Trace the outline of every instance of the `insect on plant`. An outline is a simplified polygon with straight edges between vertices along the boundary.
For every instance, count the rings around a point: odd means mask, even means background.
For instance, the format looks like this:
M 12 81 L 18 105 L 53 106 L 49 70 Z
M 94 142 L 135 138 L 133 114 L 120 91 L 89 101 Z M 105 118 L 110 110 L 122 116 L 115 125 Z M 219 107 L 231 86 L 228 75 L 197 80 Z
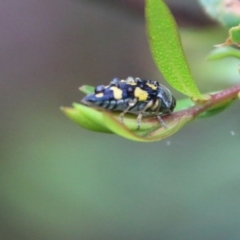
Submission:
M 87 95 L 81 100 L 83 104 L 73 103 L 73 107 L 62 107 L 61 110 L 72 120 L 84 128 L 97 132 L 114 133 L 131 140 L 145 142 L 150 142 L 164 139 L 172 135 L 180 130 L 184 126 L 198 117 L 205 118 L 213 115 L 226 109 L 240 94 L 240 84 L 223 90 L 202 95 L 199 90 L 193 78 L 182 47 L 177 26 L 171 12 L 163 0 L 145 0 L 145 14 L 147 35 L 151 52 L 156 65 L 170 86 L 188 97 L 187 99 L 178 100 L 176 109 L 176 101 L 169 89 L 160 84 L 156 81 L 130 77 L 123 79 L 114 78 L 108 85 L 100 85 L 95 87 L 84 85 L 79 89 Z M 230 29 L 226 45 L 233 44 L 238 45 L 240 41 L 240 26 L 235 26 Z M 240 56 L 238 49 L 228 48 L 209 55 L 214 60 L 233 55 Z M 137 123 L 130 117 L 125 115 L 126 113 L 137 114 Z M 142 119 L 145 115 L 156 116 L 147 118 L 142 122 Z M 115 112 L 120 112 L 120 122 L 118 116 Z M 109 110 L 107 111 L 99 111 L 99 108 Z M 220 44 L 219 47 L 225 46 L 226 44 Z
M 126 80 L 122 79 L 114 78 L 107 86 L 101 85 L 97 86 L 92 94 L 89 94 L 82 99 L 82 103 L 87 104 L 85 105 L 95 106 L 106 109 L 110 111 L 123 111 L 120 115 L 120 119 L 123 124 L 124 114 L 128 113 L 133 113 L 138 114 L 137 119 L 137 129 L 139 129 L 141 124 L 141 120 L 144 114 L 148 113 L 151 114 L 156 115 L 160 123 L 166 128 L 166 125 L 162 119 L 161 115 L 169 114 L 173 111 L 176 105 L 176 100 L 172 95 L 169 89 L 155 81 L 151 80 L 145 80 L 138 78 L 128 77 Z

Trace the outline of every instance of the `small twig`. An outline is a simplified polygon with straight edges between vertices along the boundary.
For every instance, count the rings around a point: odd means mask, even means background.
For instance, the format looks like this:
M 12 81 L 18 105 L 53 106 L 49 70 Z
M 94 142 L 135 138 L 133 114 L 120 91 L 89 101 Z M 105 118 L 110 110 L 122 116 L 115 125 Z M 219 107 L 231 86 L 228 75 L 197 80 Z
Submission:
M 209 109 L 213 108 L 215 106 L 223 104 L 225 102 L 227 102 L 233 100 L 237 98 L 239 93 L 240 93 L 240 84 L 235 86 L 234 86 L 224 90 L 215 94 L 211 94 L 210 96 L 211 96 L 210 100 L 209 100 L 202 104 L 197 104 L 192 107 L 174 113 L 163 117 L 165 121 L 166 120 L 170 120 L 172 118 L 180 118 L 187 115 L 190 115 L 195 117 L 208 110 Z

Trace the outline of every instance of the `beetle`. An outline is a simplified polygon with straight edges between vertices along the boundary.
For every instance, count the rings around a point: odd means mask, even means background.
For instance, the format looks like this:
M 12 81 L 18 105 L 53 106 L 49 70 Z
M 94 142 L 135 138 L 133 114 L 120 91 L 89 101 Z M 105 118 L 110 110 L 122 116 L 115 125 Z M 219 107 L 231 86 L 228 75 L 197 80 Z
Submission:
M 89 106 L 94 106 L 106 109 L 110 111 L 123 111 L 120 115 L 120 119 L 123 124 L 124 115 L 127 113 L 131 113 L 138 114 L 137 119 L 137 129 L 139 129 L 141 124 L 141 119 L 145 113 L 156 115 L 161 124 L 166 128 L 166 126 L 164 122 L 161 118 L 162 115 L 170 114 L 174 109 L 176 105 L 176 101 L 169 89 L 162 85 L 158 82 L 153 80 L 145 80 L 138 78 L 129 77 L 125 79 L 114 78 L 108 85 L 100 85 L 96 87 L 94 93 L 86 95 L 81 102 Z

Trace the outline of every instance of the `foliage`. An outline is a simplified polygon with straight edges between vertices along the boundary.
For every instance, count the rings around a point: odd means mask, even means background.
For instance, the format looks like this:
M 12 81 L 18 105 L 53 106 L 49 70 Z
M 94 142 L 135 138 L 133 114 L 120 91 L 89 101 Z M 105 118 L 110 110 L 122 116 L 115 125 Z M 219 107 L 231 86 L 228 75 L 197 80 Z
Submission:
M 150 116 L 143 118 L 140 129 L 137 129 L 136 116 L 127 114 L 124 120 L 124 125 L 119 120 L 119 113 L 115 112 L 108 112 L 101 109 L 90 108 L 74 102 L 73 108 L 63 107 L 60 109 L 72 120 L 83 127 L 93 131 L 109 133 L 114 133 L 131 140 L 146 142 L 161 140 L 175 133 L 188 123 L 198 117 L 208 117 L 224 110 L 236 99 L 240 91 L 240 85 L 235 86 L 221 91 L 217 93 L 210 93 L 206 95 L 202 95 L 199 91 L 193 79 L 183 51 L 180 39 L 175 21 L 165 3 L 161 0 L 146 0 L 145 14 L 148 38 L 151 52 L 157 66 L 170 85 L 175 89 L 191 98 L 177 101 L 177 107 L 175 112 L 161 117 L 167 126 L 166 129 L 161 125 L 156 117 Z M 230 47 L 225 47 L 226 44 L 221 44 L 220 47 L 224 46 L 224 48 L 219 48 L 210 54 L 209 59 L 214 60 L 232 56 L 239 57 L 239 51 Z M 230 29 L 230 37 L 234 35 L 234 39 L 230 44 L 237 42 L 238 44 L 239 27 Z M 94 87 L 84 85 L 79 89 L 85 93 L 90 93 L 94 92 Z
M 233 0 L 229 1 L 223 0 L 199 0 L 199 1 L 205 9 L 205 10 L 211 17 L 219 22 L 228 28 L 233 27 L 239 24 L 240 20 L 240 14 L 239 16 L 240 10 L 240 5 L 238 0 Z

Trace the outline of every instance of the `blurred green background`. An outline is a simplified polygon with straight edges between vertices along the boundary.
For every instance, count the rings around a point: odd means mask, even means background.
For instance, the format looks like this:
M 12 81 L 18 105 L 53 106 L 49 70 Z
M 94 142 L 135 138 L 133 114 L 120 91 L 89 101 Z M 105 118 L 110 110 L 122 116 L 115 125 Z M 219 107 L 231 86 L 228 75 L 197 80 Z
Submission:
M 84 84 L 94 85 L 107 83 L 113 78 L 131 76 L 158 80 L 167 85 L 156 68 L 149 52 L 145 31 L 142 1 L 116 0 L 112 1 L 94 0 L 41 0 L 15 0 L 11 1 L 0 1 L 0 96 L 1 102 L 0 137 L 0 240 L 19 239 L 61 239 L 86 240 L 129 239 L 134 240 L 217 239 L 240 240 L 240 128 L 239 101 L 224 112 L 209 119 L 196 120 L 172 137 L 162 141 L 148 144 L 132 142 L 114 135 L 95 133 L 82 129 L 66 118 L 59 110 L 59 106 L 70 106 L 72 102 L 80 100 L 83 96 L 77 88 Z M 224 42 L 228 31 L 211 22 L 196 1 L 168 1 L 180 24 L 183 43 L 193 74 L 202 92 L 213 91 L 236 84 L 240 80 L 237 68 L 239 61 L 230 59 L 208 63 L 204 60 L 214 44 Z M 185 97 L 173 91 L 178 100 Z

